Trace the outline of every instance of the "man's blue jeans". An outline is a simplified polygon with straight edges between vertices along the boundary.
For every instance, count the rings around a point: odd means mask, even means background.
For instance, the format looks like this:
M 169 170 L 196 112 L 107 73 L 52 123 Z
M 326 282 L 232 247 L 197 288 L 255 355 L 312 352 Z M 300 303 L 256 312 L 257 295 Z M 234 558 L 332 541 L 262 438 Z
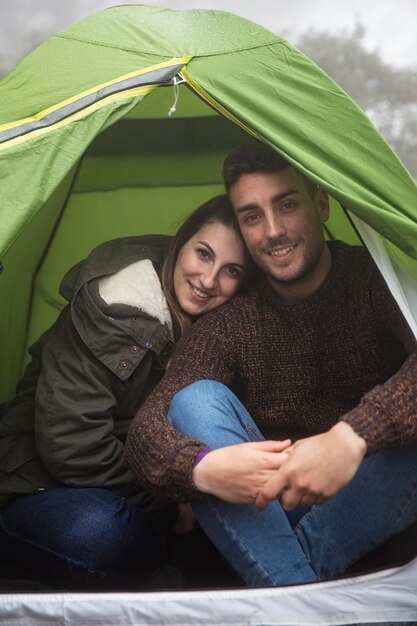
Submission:
M 352 481 L 326 504 L 297 510 L 290 515 L 285 512 L 278 501 L 271 502 L 265 511 L 259 513 L 253 505 L 241 505 L 231 504 L 210 496 L 192 503 L 200 525 L 222 554 L 250 586 L 294 584 L 328 579 L 343 574 L 350 565 L 367 553 L 412 524 L 417 518 L 417 443 L 409 446 L 376 454 L 364 459 Z M 178 392 L 171 403 L 169 418 L 175 428 L 191 438 L 203 441 L 213 449 L 245 442 L 264 439 L 246 409 L 228 388 L 214 381 L 199 381 Z
M 166 548 L 166 534 L 150 524 L 144 513 L 125 499 L 105 489 L 93 488 L 58 488 L 45 491 L 35 495 L 21 496 L 3 508 L 0 514 L 0 560 L 20 569 L 25 577 L 60 585 L 73 586 L 78 584 L 102 587 L 124 584 L 132 579 L 139 580 L 146 570 L 158 563 Z

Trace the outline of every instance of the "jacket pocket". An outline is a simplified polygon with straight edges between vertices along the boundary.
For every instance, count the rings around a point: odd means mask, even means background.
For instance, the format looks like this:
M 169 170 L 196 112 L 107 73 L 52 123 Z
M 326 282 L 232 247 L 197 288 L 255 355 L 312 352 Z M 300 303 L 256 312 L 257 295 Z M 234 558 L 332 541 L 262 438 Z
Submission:
M 51 476 L 43 464 L 38 454 L 31 434 L 26 435 L 12 435 L 5 437 L 0 440 L 0 506 L 4 505 L 12 498 L 21 495 L 30 495 L 59 485 Z
M 10 474 L 17 470 L 22 465 L 38 456 L 32 434 L 20 434 L 18 435 L 10 435 L 0 439 L 0 471 Z

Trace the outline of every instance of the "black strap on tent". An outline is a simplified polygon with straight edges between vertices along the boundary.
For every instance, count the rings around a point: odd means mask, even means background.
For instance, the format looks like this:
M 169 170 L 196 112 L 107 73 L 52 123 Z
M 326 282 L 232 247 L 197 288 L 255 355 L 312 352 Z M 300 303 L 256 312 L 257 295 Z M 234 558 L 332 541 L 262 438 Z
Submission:
M 6 142 L 40 129 L 49 127 L 86 108 L 114 94 L 136 88 L 169 83 L 185 65 L 181 64 L 155 70 L 111 84 L 100 89 L 62 107 L 46 115 L 39 120 L 35 120 L 23 123 L 22 125 L 0 132 L 0 145 Z

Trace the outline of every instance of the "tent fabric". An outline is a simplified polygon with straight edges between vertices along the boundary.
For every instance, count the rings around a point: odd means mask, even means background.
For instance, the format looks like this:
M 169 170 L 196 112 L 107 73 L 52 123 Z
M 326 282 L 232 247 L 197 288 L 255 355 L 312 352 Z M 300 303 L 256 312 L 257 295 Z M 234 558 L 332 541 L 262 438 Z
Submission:
M 311 179 L 322 186 L 343 205 L 412 257 L 417 259 L 416 202 L 416 184 L 383 139 L 351 99 L 300 52 L 280 43 L 252 50 L 226 55 L 225 59 L 195 59 L 181 72 L 185 77 L 189 77 L 202 96 L 205 91 L 260 137 L 280 152 Z M 238 65 L 243 69 L 236 73 Z M 400 186 L 402 198 L 398 196 Z
M 42 626 L 46 623 L 61 626 L 84 624 L 91 626 L 161 626 L 178 626 L 212 626 L 217 623 L 226 626 L 403 626 L 417 623 L 417 605 L 415 600 L 417 572 L 417 560 L 405 566 L 361 576 L 320 583 L 276 588 L 192 591 L 133 593 L 25 593 L 0 595 L 0 614 L 7 625 Z
M 32 132 L 50 127 L 88 107 L 103 99 L 125 90 L 168 82 L 180 71 L 183 65 L 171 65 L 167 68 L 163 68 L 151 69 L 141 72 L 137 75 L 130 75 L 118 81 L 113 81 L 106 85 L 101 86 L 82 95 L 76 99 L 72 99 L 67 103 L 63 103 L 59 108 L 55 107 L 36 116 L 36 119 L 23 120 L 23 122 L 10 124 L 9 129 L 5 124 L 4 130 L 0 132 L 0 144 L 4 144 L 10 142 L 2 148 L 8 148 L 13 140 Z
M 274 147 L 354 213 L 413 258 L 417 258 L 417 222 L 415 214 L 417 186 L 385 141 L 351 99 L 315 65 L 285 41 L 252 23 L 224 12 L 198 10 L 181 12 L 158 8 L 132 5 L 112 8 L 86 19 L 48 41 L 19 65 L 1 84 L 2 109 L 0 116 L 0 131 L 20 119 L 32 116 L 87 89 L 116 79 L 125 73 L 176 57 L 191 57 L 185 72 L 196 92 L 218 104 L 232 116 Z M 4 253 L 31 214 L 37 211 L 50 193 L 52 185 L 67 172 L 69 163 L 44 164 L 53 175 L 48 185 L 38 177 L 24 200 L 2 204 L 7 227 L 0 237 L 0 254 Z M 89 116 L 77 141 L 79 149 L 71 154 L 74 161 L 104 125 L 116 121 L 110 114 L 123 105 L 125 115 L 130 103 L 111 103 L 105 114 L 101 108 L 101 127 L 93 123 L 97 116 Z M 12 147 L 7 154 L 14 172 L 26 170 L 24 148 Z M 42 144 L 51 142 L 64 141 L 60 137 L 47 137 Z M 44 187 L 44 193 L 36 195 L 37 186 Z
M 2 237 L 12 243 L 14 239 L 10 234 L 8 227 L 17 229 L 17 233 L 45 202 L 57 184 L 55 173 L 59 181 L 83 152 L 94 136 L 100 132 L 107 124 L 114 123 L 118 116 L 107 118 L 112 113 L 110 105 L 117 106 L 128 99 L 130 107 L 150 92 L 155 86 L 155 68 L 147 68 L 147 74 L 152 76 L 146 86 L 138 86 L 136 81 L 123 90 L 110 91 L 101 85 L 96 87 L 91 103 L 91 89 L 89 105 L 87 95 L 83 93 L 77 99 L 77 104 L 65 102 L 53 107 L 53 112 L 46 111 L 38 113 L 32 121 L 25 119 L 19 126 L 6 124 L 0 127 L 0 140 L 2 136 L 6 139 L 0 146 L 0 157 L 4 165 L 6 177 L 5 183 L 8 183 L 8 196 L 12 198 L 9 205 L 6 197 L 2 209 L 4 228 L 0 237 L 0 247 Z M 31 149 L 35 149 L 44 162 L 49 177 L 45 180 L 45 169 L 34 165 L 33 153 Z M 74 129 L 74 124 L 86 116 L 91 124 L 86 136 L 84 127 Z M 28 194 L 17 193 L 18 186 L 29 173 L 31 185 L 23 188 Z M 161 81 L 165 82 L 172 72 L 159 73 Z M 166 64 L 173 67 L 175 72 L 178 68 L 178 59 Z M 28 141 L 37 143 L 36 147 L 32 144 L 28 147 Z M 120 79 L 126 86 L 126 77 Z M 56 150 L 57 141 L 60 149 L 58 154 Z M 20 132 L 17 137 L 12 136 L 14 132 Z M 68 118 L 68 109 L 72 112 Z M 138 82 L 143 82 L 141 77 Z

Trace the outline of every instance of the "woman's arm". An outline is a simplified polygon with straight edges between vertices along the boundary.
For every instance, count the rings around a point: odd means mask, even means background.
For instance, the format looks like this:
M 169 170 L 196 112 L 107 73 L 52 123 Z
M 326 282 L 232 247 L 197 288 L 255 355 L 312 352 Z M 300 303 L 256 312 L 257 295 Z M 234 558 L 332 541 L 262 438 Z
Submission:
M 137 483 L 125 462 L 123 454 L 124 445 L 114 434 L 113 412 L 117 403 L 114 375 L 101 364 L 91 353 L 80 338 L 68 317 L 49 336 L 43 348 L 42 365 L 37 387 L 35 414 L 35 436 L 38 452 L 51 475 L 65 485 L 79 487 L 105 487 L 126 496 Z

